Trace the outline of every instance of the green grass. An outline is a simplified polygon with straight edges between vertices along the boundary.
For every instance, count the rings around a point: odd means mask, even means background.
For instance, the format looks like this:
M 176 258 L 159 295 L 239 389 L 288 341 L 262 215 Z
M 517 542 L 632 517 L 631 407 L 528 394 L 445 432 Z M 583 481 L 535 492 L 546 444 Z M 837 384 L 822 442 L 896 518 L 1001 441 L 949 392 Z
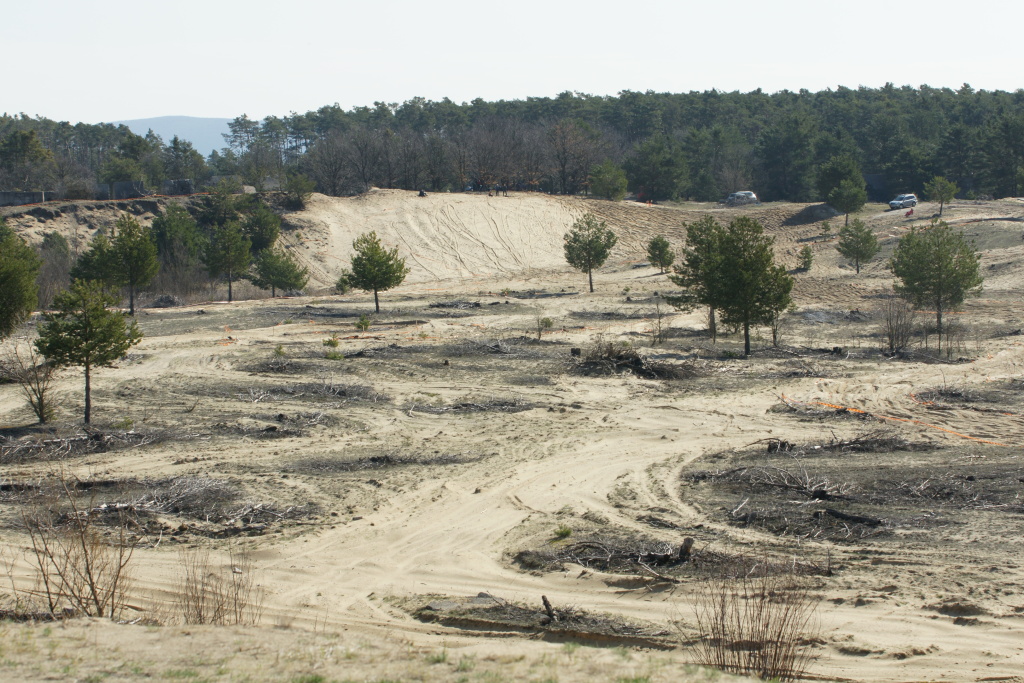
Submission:
M 326 683 L 326 679 L 322 675 L 316 674 L 308 674 L 292 678 L 290 683 Z
M 325 353 L 325 358 L 329 360 L 345 360 L 345 355 L 341 352 L 332 350 Z
M 560 525 L 554 532 L 554 537 L 560 540 L 565 539 L 571 536 L 573 532 L 571 528 L 565 525 Z

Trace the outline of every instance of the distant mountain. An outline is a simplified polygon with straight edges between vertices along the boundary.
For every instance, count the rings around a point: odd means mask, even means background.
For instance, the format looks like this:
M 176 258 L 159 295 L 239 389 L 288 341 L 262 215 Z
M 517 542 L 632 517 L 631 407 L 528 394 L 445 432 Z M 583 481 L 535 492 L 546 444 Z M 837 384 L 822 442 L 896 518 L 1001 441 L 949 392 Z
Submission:
M 181 139 L 189 141 L 205 158 L 211 151 L 223 149 L 226 145 L 222 134 L 230 132 L 227 123 L 233 119 L 223 118 L 207 118 L 183 116 L 165 116 L 143 119 L 115 121 L 111 123 L 125 125 L 133 132 L 139 135 L 144 135 L 151 129 L 167 143 L 176 135 Z

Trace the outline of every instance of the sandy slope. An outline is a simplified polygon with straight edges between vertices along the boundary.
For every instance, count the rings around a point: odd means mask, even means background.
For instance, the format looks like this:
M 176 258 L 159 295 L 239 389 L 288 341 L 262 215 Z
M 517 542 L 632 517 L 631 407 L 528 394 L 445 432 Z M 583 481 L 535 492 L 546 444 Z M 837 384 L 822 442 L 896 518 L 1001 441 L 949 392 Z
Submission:
M 402 360 L 350 361 L 339 372 L 351 381 L 371 383 L 394 398 L 389 405 L 346 404 L 335 409 L 341 422 L 295 438 L 271 441 L 247 438 L 170 442 L 139 452 L 94 455 L 77 465 L 98 476 L 203 474 L 248 477 L 282 496 L 315 498 L 331 513 L 309 529 L 236 542 L 254 547 L 269 589 L 266 622 L 334 632 L 344 645 L 432 651 L 442 647 L 486 660 L 523 652 L 529 663 L 559 654 L 558 646 L 534 640 L 488 638 L 413 620 L 390 600 L 419 594 L 474 595 L 480 591 L 533 605 L 545 594 L 555 602 L 657 622 L 690 621 L 691 587 L 645 586 L 573 567 L 563 573 L 527 573 L 510 564 L 508 554 L 550 538 L 553 528 L 592 512 L 623 529 L 676 541 L 684 531 L 656 531 L 637 517 L 655 510 L 680 526 L 715 533 L 719 547 L 749 547 L 767 539 L 758 532 L 717 523 L 677 486 L 680 469 L 707 454 L 775 435 L 803 441 L 856 433 L 860 425 L 789 421 L 771 412 L 782 393 L 802 401 L 828 402 L 922 423 L 898 423 L 904 434 L 939 443 L 962 444 L 964 438 L 935 427 L 1018 447 L 1024 443 L 1024 417 L 971 411 L 926 411 L 910 394 L 942 382 L 979 386 L 1018 377 L 1024 349 L 1013 337 L 978 339 L 974 363 L 949 366 L 869 360 L 829 376 L 789 377 L 775 373 L 784 363 L 723 368 L 697 392 L 631 377 L 585 378 L 559 373 L 546 382 L 507 382 L 499 364 L 454 355 L 448 367 Z M 593 210 L 623 235 L 609 266 L 596 277 L 600 292 L 489 307 L 467 318 L 432 317 L 419 327 L 383 326 L 371 332 L 380 339 L 343 340 L 344 353 L 385 344 L 438 345 L 524 333 L 540 312 L 558 321 L 547 339 L 582 346 L 599 333 L 630 340 L 650 331 L 650 319 L 578 319 L 581 311 L 627 311 L 622 290 L 643 298 L 667 282 L 643 262 L 642 245 L 654 234 L 668 234 L 677 245 L 682 225 L 701 212 L 536 196 L 488 197 L 376 191 L 352 200 L 315 197 L 307 211 L 290 215 L 287 239 L 326 284 L 336 276 L 354 236 L 372 229 L 409 258 L 410 282 L 387 295 L 396 318 L 424 316 L 424 304 L 449 295 L 492 303 L 507 299 L 479 294 L 504 288 L 581 291 L 586 280 L 563 266 L 560 235 L 586 210 Z M 868 545 L 830 548 L 847 568 L 821 587 L 823 636 L 816 674 L 859 680 L 1018 680 L 1024 664 L 1020 633 L 1024 571 L 1015 560 L 1024 550 L 1018 538 L 993 548 L 982 539 L 964 539 L 952 555 L 914 536 L 881 549 Z M 301 403 L 280 394 L 266 405 L 240 403 L 236 393 L 252 385 L 282 386 L 293 379 L 251 375 L 245 365 L 280 344 L 295 354 L 318 345 L 327 333 L 351 334 L 350 317 L 304 319 L 326 303 L 355 313 L 373 305 L 360 297 L 207 306 L 207 318 L 189 309 L 153 313 L 143 326 L 180 315 L 175 331 L 150 334 L 139 348 L 140 361 L 97 373 L 99 413 L 175 425 L 248 419 L 263 424 L 274 414 L 298 412 Z M 837 312 L 872 309 L 889 280 L 880 262 L 869 263 L 858 278 L 827 243 L 813 243 L 817 260 L 811 273 L 799 275 L 795 295 L 805 317 L 793 330 L 795 346 L 874 346 L 863 331 L 826 322 Z M 985 295 L 966 306 L 965 321 L 1019 328 L 1023 315 L 1019 205 L 1005 202 L 948 207 L 949 219 L 1005 219 L 976 224 L 988 280 Z M 461 453 L 481 456 L 472 463 L 364 477 L 326 495 L 317 476 L 281 475 L 297 457 L 372 450 Z M 168 542 L 139 552 L 140 592 L 161 602 L 175 586 L 178 557 Z M 784 218 L 803 208 L 771 206 L 717 211 L 724 221 L 743 210 L 762 218 L 777 237 L 779 255 L 789 260 L 820 225 L 784 225 Z M 517 396 L 537 406 L 523 413 L 429 414 L 408 409 L 416 401 L 451 403 L 479 396 Z M 983 606 L 981 623 L 964 627 L 928 608 L 957 595 Z M 557 669 L 558 680 L 612 680 L 620 671 L 567 662 Z M 864 215 L 881 237 L 898 236 L 912 223 L 901 215 L 875 210 Z M 680 650 L 656 667 L 628 670 L 655 680 L 672 680 L 690 653 Z M 12 387 L 0 387 L 0 423 L 28 421 Z M 367 662 L 358 675 L 411 675 L 405 670 Z M 811 542 L 790 545 L 787 553 L 820 557 L 826 546 Z M 281 312 L 275 323 L 238 324 L 270 306 Z M 145 634 L 118 633 L 118 640 L 155 650 Z M 676 315 L 671 324 L 678 328 L 698 328 L 699 314 Z M 67 377 L 61 384 L 74 407 L 78 378 Z M 196 415 L 182 414 L 192 395 L 202 397 Z M 22 478 L 40 470 L 21 465 L 6 474 Z M 509 678 L 536 676 L 536 671 L 512 668 Z M 683 339 L 651 352 L 675 353 Z M 426 677 L 456 677 L 450 667 Z

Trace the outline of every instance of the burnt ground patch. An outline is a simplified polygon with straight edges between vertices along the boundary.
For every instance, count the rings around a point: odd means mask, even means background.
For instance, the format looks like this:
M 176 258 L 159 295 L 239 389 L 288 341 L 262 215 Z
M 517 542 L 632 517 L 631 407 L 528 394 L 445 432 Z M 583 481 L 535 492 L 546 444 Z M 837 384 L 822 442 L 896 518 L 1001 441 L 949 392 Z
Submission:
M 975 515 L 1019 515 L 1024 513 L 1024 464 L 1013 449 L 985 445 L 939 448 L 884 438 L 865 438 L 828 444 L 795 444 L 777 438 L 748 449 L 720 453 L 682 472 L 683 496 L 700 502 L 714 520 L 736 526 L 756 528 L 781 537 L 849 542 L 870 538 L 881 540 L 903 539 L 914 534 L 944 535 L 975 521 Z
M 194 535 L 219 538 L 240 535 L 262 535 L 273 525 L 315 518 L 320 514 L 317 503 L 262 497 L 239 480 L 205 475 L 183 475 L 158 479 L 123 478 L 117 479 L 37 478 L 29 481 L 9 482 L 0 490 L 0 501 L 6 502 L 6 525 L 17 527 L 22 524 L 19 514 L 34 514 L 44 509 L 56 525 L 67 523 L 73 515 L 87 515 L 92 523 L 106 527 L 123 527 L 133 534 L 159 537 L 166 534 L 171 536 Z

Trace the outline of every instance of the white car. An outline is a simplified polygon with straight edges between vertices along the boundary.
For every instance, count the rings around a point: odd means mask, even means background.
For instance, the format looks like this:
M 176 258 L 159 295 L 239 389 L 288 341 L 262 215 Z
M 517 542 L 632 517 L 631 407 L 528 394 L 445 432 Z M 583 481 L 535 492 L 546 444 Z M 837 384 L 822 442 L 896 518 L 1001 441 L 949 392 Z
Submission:
M 758 203 L 760 203 L 755 193 L 751 191 L 742 191 L 731 193 L 725 203 L 730 206 Z
M 889 202 L 890 209 L 896 209 L 911 208 L 917 206 L 918 200 L 915 194 L 901 194 Z

